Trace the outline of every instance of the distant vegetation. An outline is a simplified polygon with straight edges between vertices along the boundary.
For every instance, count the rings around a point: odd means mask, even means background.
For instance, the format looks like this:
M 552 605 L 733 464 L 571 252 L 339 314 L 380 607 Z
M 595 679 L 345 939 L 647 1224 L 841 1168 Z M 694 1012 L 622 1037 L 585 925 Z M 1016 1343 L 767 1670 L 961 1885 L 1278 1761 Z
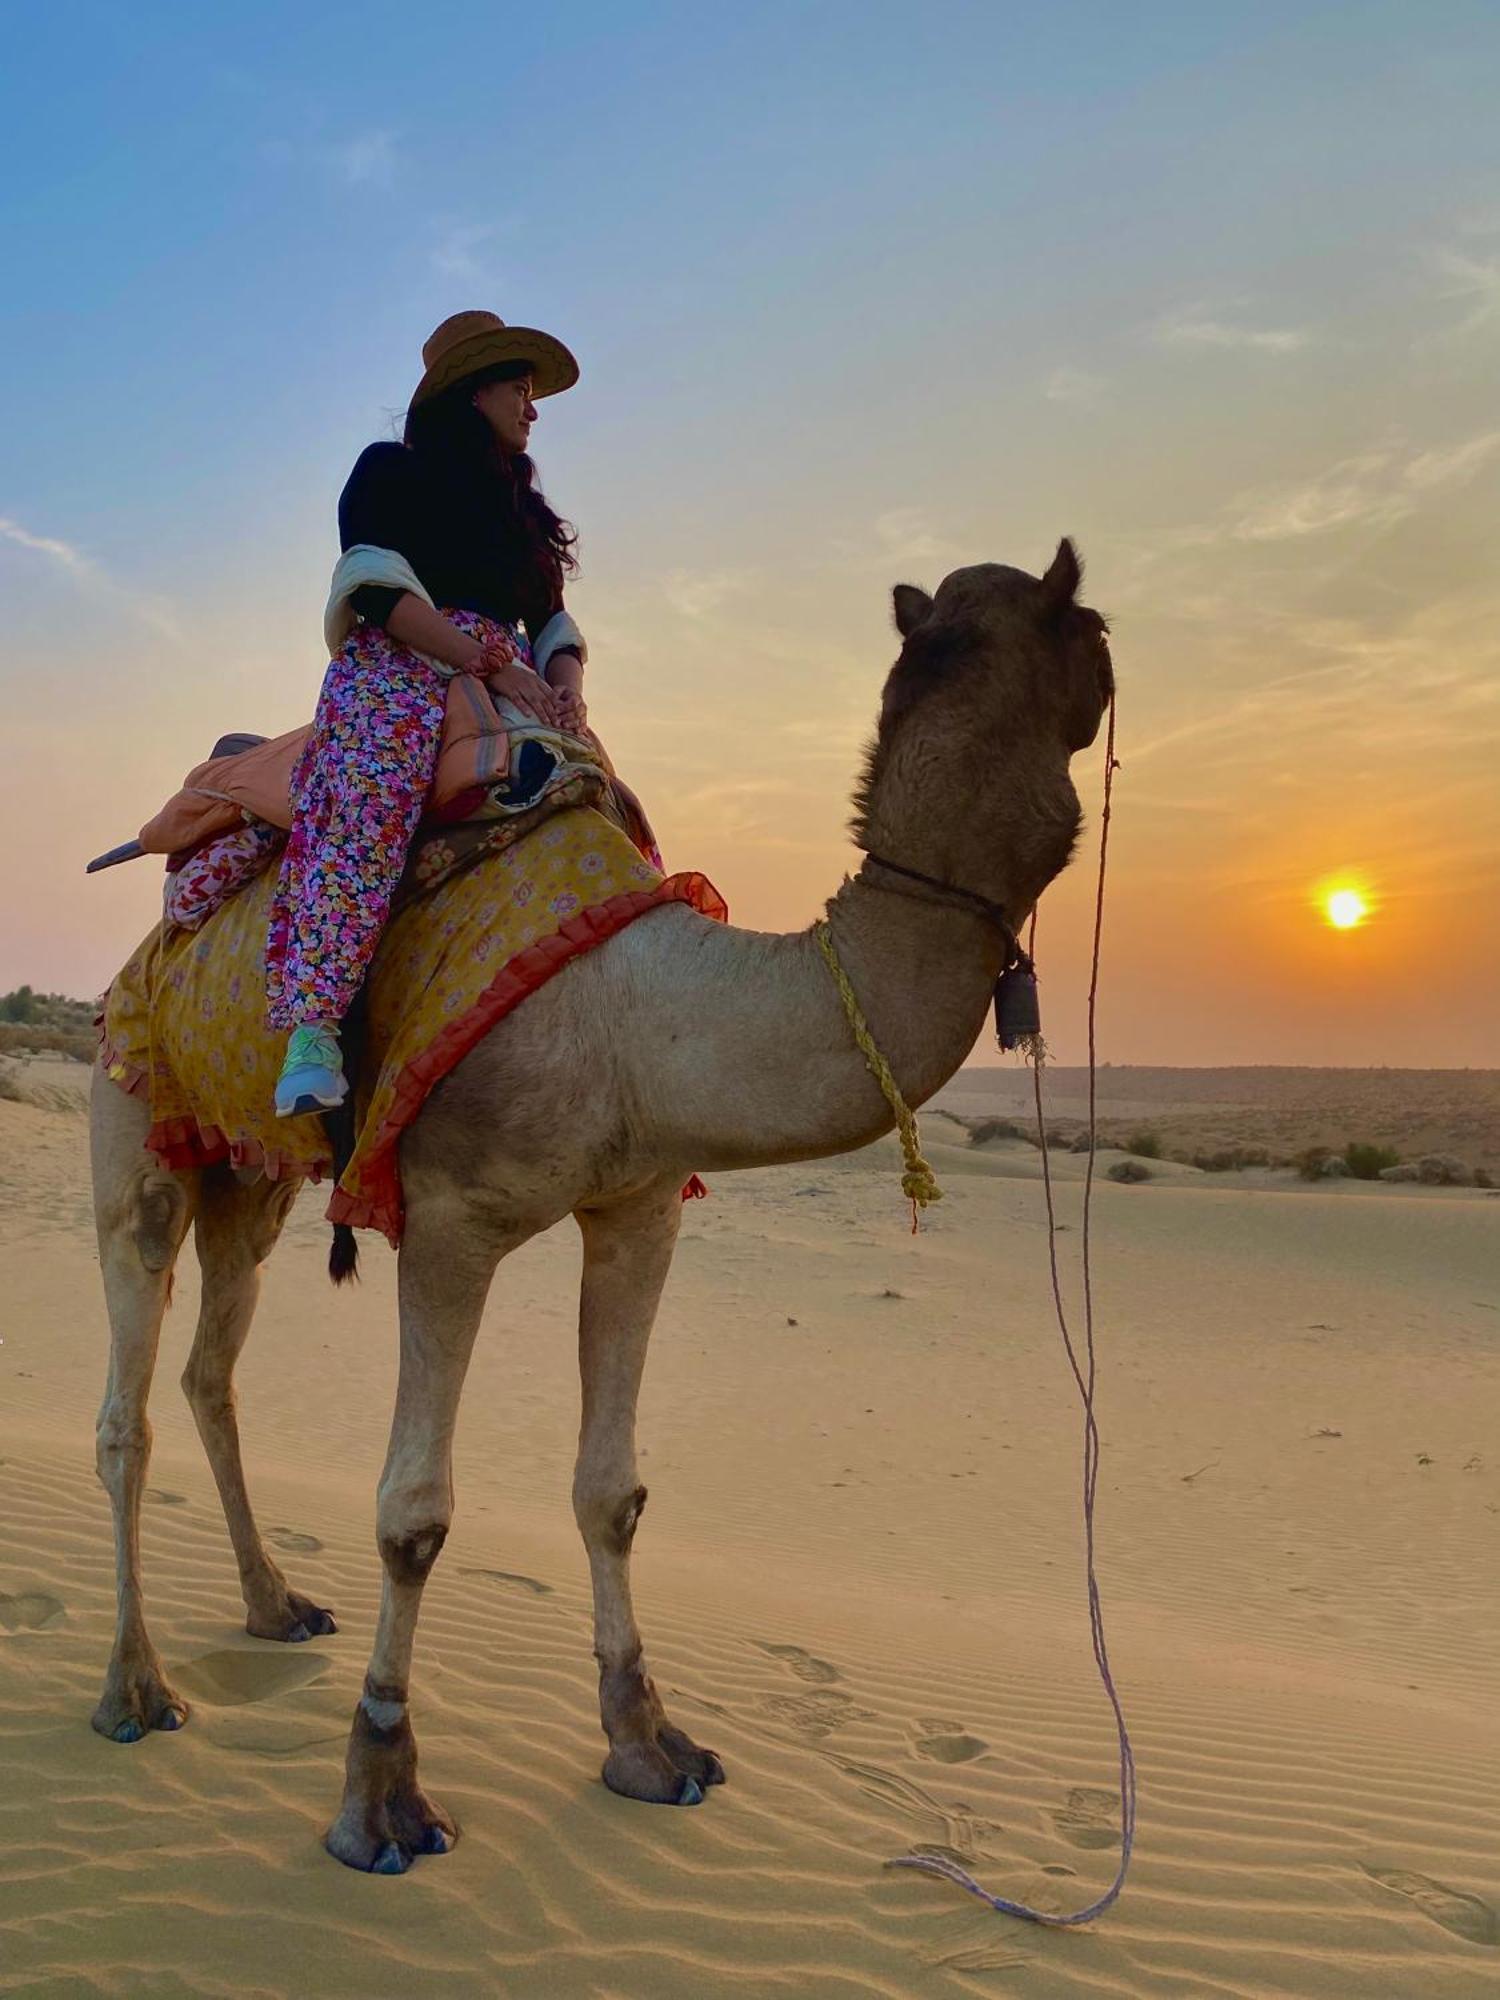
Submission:
M 1400 1164 L 1400 1154 L 1394 1149 L 1365 1142 L 1350 1142 L 1344 1147 L 1343 1158 L 1351 1177 L 1366 1180 L 1378 1179 L 1383 1170 Z
M 96 1047 L 92 1024 L 95 1009 L 93 1003 L 55 994 L 42 994 L 25 984 L 0 997 L 0 1055 L 29 1051 L 58 1053 L 83 1061 L 91 1061 Z
M 1138 1158 L 1158 1160 L 1163 1157 L 1163 1146 L 1159 1135 L 1150 1131 L 1141 1131 L 1133 1134 L 1126 1139 L 1122 1150 Z

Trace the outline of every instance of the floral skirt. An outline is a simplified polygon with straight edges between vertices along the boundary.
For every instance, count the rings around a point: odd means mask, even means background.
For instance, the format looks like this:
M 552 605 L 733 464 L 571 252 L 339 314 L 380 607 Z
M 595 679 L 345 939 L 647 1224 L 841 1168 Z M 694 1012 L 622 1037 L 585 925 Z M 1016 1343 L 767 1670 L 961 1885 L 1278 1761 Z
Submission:
M 340 1022 L 354 999 L 383 929 L 432 780 L 445 714 L 447 679 L 376 625 L 360 624 L 327 669 L 312 733 L 292 778 L 293 821 L 271 905 L 267 942 L 268 1020 L 284 1031 L 309 1022 Z M 471 611 L 444 609 L 445 618 L 482 643 L 504 637 L 522 663 L 530 665 L 530 648 L 520 630 Z

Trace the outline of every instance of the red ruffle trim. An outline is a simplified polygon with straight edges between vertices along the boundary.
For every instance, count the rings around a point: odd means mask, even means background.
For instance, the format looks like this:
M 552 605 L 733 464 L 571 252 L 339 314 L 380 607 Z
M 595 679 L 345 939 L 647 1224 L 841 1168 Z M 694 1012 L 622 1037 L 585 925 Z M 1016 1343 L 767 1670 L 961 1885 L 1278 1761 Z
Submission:
M 466 1013 L 449 1023 L 423 1052 L 404 1067 L 396 1081 L 394 1102 L 371 1144 L 363 1169 L 370 1192 L 358 1198 L 336 1187 L 325 1214 L 330 1222 L 381 1230 L 393 1247 L 398 1247 L 405 1215 L 395 1151 L 401 1132 L 415 1120 L 428 1094 L 499 1021 L 573 959 L 599 946 L 649 909 L 680 901 L 716 921 L 727 921 L 727 904 L 706 877 L 692 870 L 668 878 L 652 890 L 622 893 L 565 921 L 557 931 L 512 957 Z M 232 1167 L 258 1168 L 271 1180 L 298 1176 L 318 1183 L 332 1166 L 331 1153 L 312 1163 L 295 1160 L 252 1139 L 230 1139 L 219 1128 L 188 1116 L 153 1123 L 144 1145 L 168 1171 L 188 1171 L 228 1162 Z M 130 1061 L 109 1041 L 105 1027 L 106 991 L 95 1019 L 102 1061 L 112 1081 L 129 1094 L 148 1098 L 148 1072 Z M 683 1188 L 683 1199 L 702 1198 L 708 1190 L 696 1174 Z
M 432 1042 L 404 1067 L 396 1080 L 394 1101 L 368 1149 L 362 1171 L 368 1192 L 358 1197 L 336 1187 L 325 1212 L 330 1222 L 381 1230 L 393 1247 L 399 1245 L 404 1218 L 396 1149 L 402 1131 L 414 1121 L 432 1087 L 446 1076 L 495 1024 L 569 962 L 597 947 L 650 909 L 678 901 L 717 921 L 727 921 L 727 904 L 707 878 L 694 870 L 667 878 L 654 889 L 621 893 L 566 920 L 556 931 L 512 957 L 464 1014 L 445 1026 Z M 705 1191 L 689 1182 L 683 1196 Z
M 233 1168 L 259 1169 L 269 1179 L 303 1178 L 318 1184 L 333 1165 L 331 1152 L 312 1162 L 267 1149 L 255 1138 L 230 1139 L 215 1125 L 205 1124 L 190 1115 L 156 1122 L 149 1128 L 144 1145 L 168 1171 L 190 1171 L 228 1162 Z M 149 1100 L 148 1072 L 124 1056 L 107 1037 L 104 1014 L 107 992 L 94 1023 L 99 1042 L 99 1056 L 109 1079 L 128 1094 Z

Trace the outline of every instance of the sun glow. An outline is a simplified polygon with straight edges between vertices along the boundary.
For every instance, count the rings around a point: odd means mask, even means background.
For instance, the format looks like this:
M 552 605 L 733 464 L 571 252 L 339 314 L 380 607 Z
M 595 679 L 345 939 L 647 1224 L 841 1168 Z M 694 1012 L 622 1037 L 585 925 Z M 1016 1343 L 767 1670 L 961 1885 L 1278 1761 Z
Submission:
M 1370 906 L 1362 892 L 1350 887 L 1340 887 L 1327 893 L 1322 901 L 1327 920 L 1335 929 L 1348 930 L 1360 926 L 1370 914 Z

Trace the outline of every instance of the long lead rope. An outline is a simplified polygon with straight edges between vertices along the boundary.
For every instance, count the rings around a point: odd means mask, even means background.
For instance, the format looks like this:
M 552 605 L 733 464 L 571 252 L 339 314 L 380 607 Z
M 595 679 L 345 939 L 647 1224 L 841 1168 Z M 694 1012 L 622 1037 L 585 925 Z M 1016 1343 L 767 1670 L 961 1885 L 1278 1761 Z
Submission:
M 1115 706 L 1111 699 L 1108 716 L 1104 787 L 1087 1020 L 1089 1084 L 1088 1103 L 1089 1150 L 1083 1198 L 1082 1261 L 1084 1312 L 1083 1361 L 1075 1347 L 1063 1301 L 1057 1254 L 1057 1226 L 1044 1117 L 1040 1058 L 1033 1063 L 1034 1090 L 1048 1225 L 1049 1258 L 1056 1316 L 1084 1415 L 1082 1481 L 1088 1603 L 1093 1654 L 1114 1716 L 1118 1736 L 1121 1809 L 1121 1855 L 1113 1883 L 1098 1899 L 1076 1913 L 1057 1915 L 990 1893 L 958 1863 L 941 1855 L 909 1854 L 893 1859 L 891 1866 L 915 1869 L 948 1879 L 997 1911 L 1053 1928 L 1085 1925 L 1111 1907 L 1122 1892 L 1132 1856 L 1136 1824 L 1136 1770 L 1133 1750 L 1109 1660 L 1096 1569 L 1095 1515 L 1100 1443 L 1094 1408 L 1096 1365 L 1091 1268 L 1091 1204 L 1097 1143 L 1096 1024 L 1105 883 L 1115 757 Z M 1034 948 L 1037 917 L 1033 913 L 1028 944 Z

